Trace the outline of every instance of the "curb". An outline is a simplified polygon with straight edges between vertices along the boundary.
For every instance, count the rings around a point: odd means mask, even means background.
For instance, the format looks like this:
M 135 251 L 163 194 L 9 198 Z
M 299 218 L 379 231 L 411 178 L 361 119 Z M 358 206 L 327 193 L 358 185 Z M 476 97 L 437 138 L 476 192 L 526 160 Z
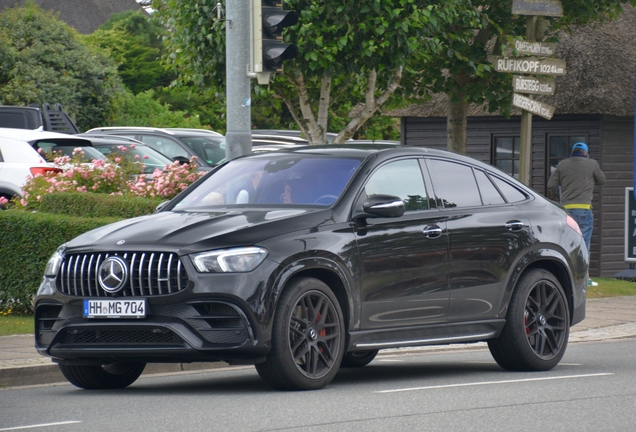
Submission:
M 0 391 L 12 387 L 59 383 L 68 384 L 68 382 L 61 372 L 57 364 L 50 361 L 50 363 L 11 367 L 0 368 Z M 156 363 L 149 363 L 144 370 L 142 377 L 150 375 L 161 374 L 169 374 L 217 369 L 228 367 L 230 365 L 223 362 L 203 363 L 170 363 L 166 364 Z

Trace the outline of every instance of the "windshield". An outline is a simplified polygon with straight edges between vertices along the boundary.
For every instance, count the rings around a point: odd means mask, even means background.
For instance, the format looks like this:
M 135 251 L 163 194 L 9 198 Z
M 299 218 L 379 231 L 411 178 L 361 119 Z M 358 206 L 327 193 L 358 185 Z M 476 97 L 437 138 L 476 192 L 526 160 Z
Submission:
M 329 206 L 336 201 L 360 164 L 360 159 L 301 155 L 295 154 L 239 159 L 232 161 L 221 167 L 180 201 L 174 210 L 187 210 L 210 206 L 241 205 L 247 204 L 292 206 L 297 205 L 310 205 Z

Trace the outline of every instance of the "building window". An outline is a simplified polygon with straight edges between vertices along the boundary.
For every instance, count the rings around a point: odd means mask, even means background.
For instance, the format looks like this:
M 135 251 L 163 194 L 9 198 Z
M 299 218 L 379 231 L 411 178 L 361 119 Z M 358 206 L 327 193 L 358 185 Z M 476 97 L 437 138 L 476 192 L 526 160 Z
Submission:
M 494 159 L 494 165 L 501 170 L 517 179 L 519 178 L 519 162 L 520 140 L 519 136 L 510 137 L 494 137 L 495 150 Z
M 552 173 L 560 161 L 566 158 L 570 155 L 572 147 L 576 142 L 587 142 L 587 137 L 580 135 L 557 135 L 553 136 L 549 136 L 548 145 L 547 165 L 549 169 L 546 172 L 546 185 Z

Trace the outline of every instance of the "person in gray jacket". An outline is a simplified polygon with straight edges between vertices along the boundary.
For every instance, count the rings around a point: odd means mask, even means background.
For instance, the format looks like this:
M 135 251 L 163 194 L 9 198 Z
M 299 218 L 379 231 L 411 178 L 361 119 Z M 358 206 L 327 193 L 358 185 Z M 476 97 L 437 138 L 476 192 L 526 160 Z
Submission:
M 578 142 L 573 145 L 571 156 L 563 160 L 557 165 L 548 182 L 548 189 L 550 193 L 559 196 L 559 200 L 566 210 L 577 222 L 583 235 L 589 253 L 594 220 L 592 209 L 592 200 L 595 185 L 604 185 L 606 177 L 596 160 L 589 159 L 587 143 Z M 588 285 L 597 286 L 596 282 L 588 280 Z

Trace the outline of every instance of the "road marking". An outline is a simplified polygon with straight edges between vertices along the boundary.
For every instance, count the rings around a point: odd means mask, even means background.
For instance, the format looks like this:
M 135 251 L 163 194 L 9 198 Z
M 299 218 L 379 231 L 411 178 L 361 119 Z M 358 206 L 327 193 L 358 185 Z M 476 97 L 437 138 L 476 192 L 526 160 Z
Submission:
M 52 426 L 67 425 L 72 424 L 83 423 L 80 421 L 67 421 L 65 422 L 50 423 L 31 425 L 14 427 L 8 428 L 4 428 L 0 429 L 0 432 L 5 431 L 10 431 L 28 429 L 48 427 Z
M 435 386 L 417 387 L 400 389 L 376 391 L 373 393 L 391 393 L 412 391 L 436 389 L 462 387 L 475 386 L 499 384 L 518 383 L 525 382 L 542 381 L 564 379 L 586 378 L 591 377 L 607 376 L 614 375 L 613 373 L 601 373 L 597 374 L 577 375 L 553 377 L 534 378 L 514 380 L 494 381 L 470 383 L 456 384 Z

